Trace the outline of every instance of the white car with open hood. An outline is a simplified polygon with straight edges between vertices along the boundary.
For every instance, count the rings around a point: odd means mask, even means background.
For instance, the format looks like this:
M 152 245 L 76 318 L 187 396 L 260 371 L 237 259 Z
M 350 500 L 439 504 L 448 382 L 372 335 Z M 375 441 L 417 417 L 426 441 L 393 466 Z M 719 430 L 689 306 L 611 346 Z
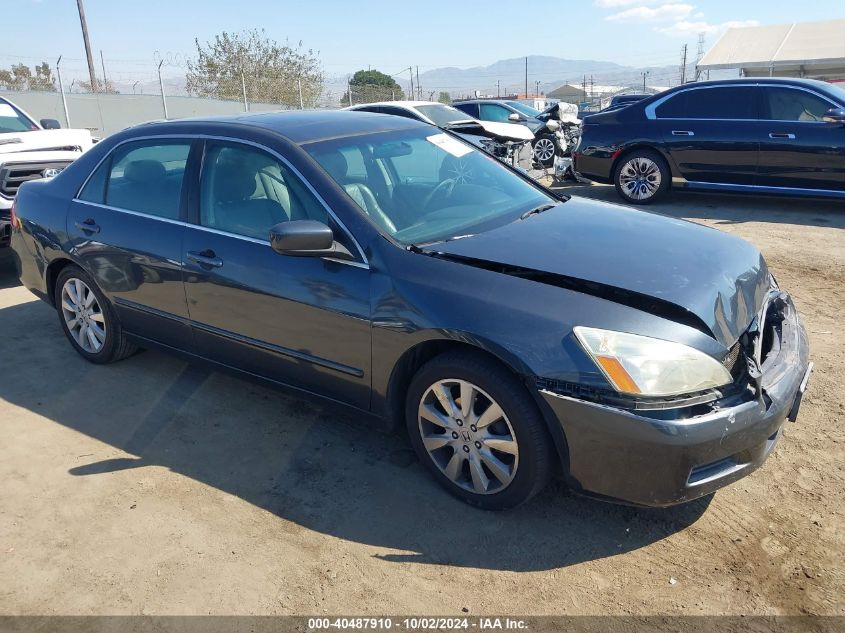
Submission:
M 10 210 L 19 186 L 25 181 L 54 176 L 94 144 L 90 131 L 83 129 L 59 129 L 59 122 L 53 119 L 42 119 L 39 123 L 17 106 L 0 96 L 0 247 L 8 246 L 10 233 Z

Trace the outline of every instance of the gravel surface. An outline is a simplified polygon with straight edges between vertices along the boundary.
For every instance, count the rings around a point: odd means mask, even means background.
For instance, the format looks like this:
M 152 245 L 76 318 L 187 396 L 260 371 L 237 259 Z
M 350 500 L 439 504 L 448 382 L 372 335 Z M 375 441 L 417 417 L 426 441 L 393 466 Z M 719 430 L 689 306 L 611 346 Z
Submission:
M 16 284 L 8 260 L 0 262 L 0 328 L 5 338 L 0 359 L 0 614 L 424 614 L 548 614 L 845 614 L 845 442 L 845 336 L 845 211 L 841 203 L 675 194 L 653 209 L 743 236 L 761 248 L 781 285 L 793 294 L 809 331 L 816 369 L 797 424 L 790 424 L 775 452 L 759 471 L 708 499 L 667 510 L 634 509 L 578 498 L 556 483 L 525 507 L 506 513 L 487 513 L 467 507 L 440 491 L 412 456 L 406 441 L 324 407 L 149 351 L 109 367 L 90 365 L 77 356 L 64 338 L 54 311 Z M 569 192 L 616 202 L 611 187 L 566 187 Z

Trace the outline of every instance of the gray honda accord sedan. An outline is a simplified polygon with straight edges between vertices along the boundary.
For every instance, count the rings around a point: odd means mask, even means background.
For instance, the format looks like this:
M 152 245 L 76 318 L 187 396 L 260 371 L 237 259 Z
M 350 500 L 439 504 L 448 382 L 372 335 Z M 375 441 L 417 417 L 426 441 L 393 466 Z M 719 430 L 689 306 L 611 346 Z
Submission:
M 777 284 L 758 250 L 743 240 L 700 225 L 624 207 L 576 198 L 561 198 L 452 134 L 410 119 L 357 112 L 295 112 L 152 123 L 133 127 L 102 141 L 53 179 L 23 183 L 14 206 L 12 244 L 22 283 L 56 309 L 58 323 L 75 351 L 94 364 L 128 358 L 137 348 L 155 348 L 344 405 L 366 416 L 401 421 L 422 463 L 448 492 L 487 509 L 509 508 L 528 500 L 557 473 L 579 492 L 631 504 L 665 506 L 697 498 L 751 473 L 772 453 L 787 419 L 795 419 L 810 372 L 807 337 L 792 300 Z

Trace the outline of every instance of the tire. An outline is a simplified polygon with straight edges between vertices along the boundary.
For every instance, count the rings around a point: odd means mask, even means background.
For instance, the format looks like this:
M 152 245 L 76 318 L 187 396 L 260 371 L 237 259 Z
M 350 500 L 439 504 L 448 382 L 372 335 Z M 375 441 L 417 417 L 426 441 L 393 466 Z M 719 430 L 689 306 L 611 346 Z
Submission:
M 660 154 L 653 150 L 645 149 L 638 149 L 624 155 L 620 158 L 614 170 L 613 181 L 617 192 L 627 203 L 639 205 L 649 204 L 660 198 L 670 186 L 671 173 L 666 162 Z
M 545 167 L 551 167 L 554 163 L 554 159 L 559 153 L 558 146 L 554 135 L 550 134 L 545 134 L 538 137 L 532 144 L 533 157 L 535 162 Z
M 523 385 L 506 368 L 478 353 L 460 350 L 443 354 L 426 363 L 411 380 L 406 401 L 406 422 L 410 440 L 420 460 L 447 491 L 466 502 L 487 510 L 509 509 L 524 503 L 544 488 L 552 472 L 554 449 L 542 416 Z M 467 385 L 465 393 L 472 394 L 473 411 L 459 411 L 464 399 L 459 396 Z M 437 393 L 437 385 L 442 386 L 455 415 L 445 415 L 446 408 Z M 501 416 L 494 408 L 498 404 Z
M 70 343 L 81 356 L 92 363 L 103 364 L 114 362 L 130 356 L 137 351 L 137 347 L 127 340 L 112 306 L 92 278 L 80 268 L 74 265 L 68 265 L 59 273 L 54 289 L 54 301 L 61 326 Z

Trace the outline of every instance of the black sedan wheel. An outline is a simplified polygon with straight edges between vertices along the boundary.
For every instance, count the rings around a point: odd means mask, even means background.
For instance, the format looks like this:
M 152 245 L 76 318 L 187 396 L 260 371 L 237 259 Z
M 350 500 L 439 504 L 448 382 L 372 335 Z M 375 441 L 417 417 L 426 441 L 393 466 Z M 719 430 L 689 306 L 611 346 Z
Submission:
M 77 266 L 69 265 L 62 270 L 56 282 L 54 292 L 54 301 L 63 330 L 76 351 L 87 360 L 100 364 L 117 361 L 130 355 L 136 351 L 136 347 L 127 340 L 109 302 L 90 277 Z
M 636 150 L 625 155 L 619 160 L 614 173 L 614 184 L 619 195 L 627 202 L 633 204 L 648 204 L 652 202 L 665 192 L 669 185 L 671 175 L 665 161 L 659 154 L 651 150 Z
M 545 486 L 551 471 L 552 455 L 550 440 L 542 418 L 524 387 L 506 369 L 481 355 L 460 350 L 437 357 L 421 368 L 410 385 L 406 409 L 407 427 L 413 445 L 420 459 L 449 492 L 469 503 L 487 509 L 512 508 L 528 500 Z
M 554 136 L 550 135 L 543 135 L 536 139 L 533 145 L 533 153 L 535 161 L 545 167 L 551 167 L 554 163 L 554 158 L 557 152 L 557 148 Z

